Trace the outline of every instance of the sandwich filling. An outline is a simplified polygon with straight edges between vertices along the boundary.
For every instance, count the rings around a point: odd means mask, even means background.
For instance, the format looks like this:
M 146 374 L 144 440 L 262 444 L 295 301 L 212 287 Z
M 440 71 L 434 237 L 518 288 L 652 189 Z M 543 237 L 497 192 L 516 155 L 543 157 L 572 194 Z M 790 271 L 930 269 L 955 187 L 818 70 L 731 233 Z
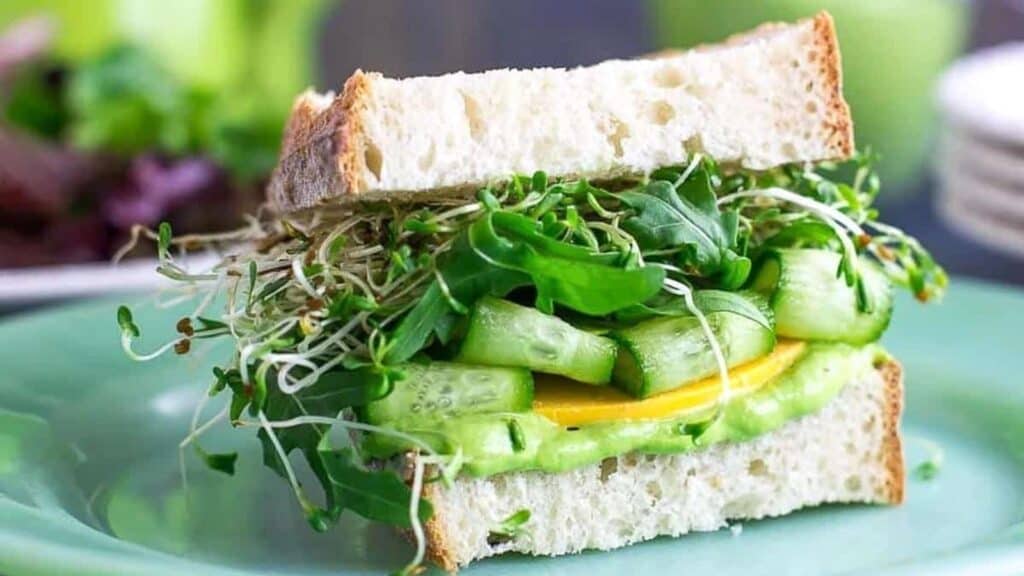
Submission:
M 698 393 L 680 408 L 664 406 L 636 416 L 629 414 L 631 406 L 647 404 L 644 400 L 621 399 L 608 388 L 598 389 L 600 400 L 594 402 L 579 383 L 556 382 L 539 386 L 531 410 L 501 414 L 465 414 L 423 425 L 399 420 L 387 424 L 412 435 L 420 435 L 440 453 L 457 444 L 464 454 L 463 473 L 478 477 L 513 471 L 532 470 L 559 473 L 627 453 L 654 454 L 683 453 L 721 442 L 746 440 L 779 428 L 791 419 L 818 411 L 848 383 L 864 376 L 888 358 L 877 344 L 856 347 L 833 343 L 816 343 L 809 346 L 798 345 L 789 347 L 798 357 L 784 360 L 782 373 L 772 374 L 774 367 L 765 368 L 771 361 L 754 361 L 738 369 L 750 374 L 749 389 L 736 394 L 719 413 L 714 410 L 714 398 Z M 369 455 L 383 459 L 410 449 L 409 445 L 394 437 L 375 434 L 362 445 Z M 618 415 L 605 414 L 573 425 L 591 406 L 621 409 Z M 607 404 L 601 401 L 611 397 L 615 399 Z M 677 389 L 685 394 L 688 385 Z M 675 394 L 670 392 L 651 400 Z M 571 415 L 558 410 L 563 406 Z
M 204 423 L 200 406 L 187 442 L 213 468 L 232 473 L 235 455 L 204 452 L 196 439 L 218 419 L 258 430 L 266 463 L 289 482 L 314 528 L 325 529 L 345 510 L 415 530 L 433 513 L 419 492 L 425 481 L 449 482 L 458 474 L 484 476 L 518 470 L 564 471 L 627 453 L 659 454 L 692 451 L 714 443 L 745 441 L 823 407 L 850 381 L 875 368 L 886 356 L 876 342 L 889 324 L 895 286 L 905 287 L 921 301 L 941 295 L 946 274 L 914 239 L 880 221 L 872 203 L 879 189 L 866 154 L 844 165 L 790 166 L 763 172 L 727 171 L 707 157 L 618 182 L 551 181 L 542 173 L 513 177 L 467 198 L 446 197 L 419 204 L 379 203 L 344 204 L 303 214 L 253 221 L 249 228 L 227 236 L 173 238 L 167 225 L 149 234 L 158 242 L 161 272 L 179 282 L 198 307 L 178 323 L 179 335 L 164 348 L 187 354 L 195 341 L 213 337 L 231 339 L 236 352 L 216 370 L 210 393 L 231 395 L 223 410 Z M 219 247 L 227 256 L 213 269 L 194 273 L 177 262 L 171 248 L 191 249 L 201 245 Z M 409 485 L 386 465 L 410 451 L 421 454 Z M 118 314 L 125 351 L 140 359 L 131 342 L 140 334 L 128 308 Z M 323 491 L 315 495 L 299 482 L 293 463 L 304 458 Z M 424 465 L 438 473 L 425 477 Z

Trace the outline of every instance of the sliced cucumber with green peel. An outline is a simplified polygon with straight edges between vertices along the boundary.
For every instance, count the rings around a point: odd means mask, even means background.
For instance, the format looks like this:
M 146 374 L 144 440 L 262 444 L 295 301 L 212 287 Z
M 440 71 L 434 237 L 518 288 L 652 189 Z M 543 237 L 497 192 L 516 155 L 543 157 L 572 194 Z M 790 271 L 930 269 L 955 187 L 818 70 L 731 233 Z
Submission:
M 406 374 L 404 378 L 395 382 L 393 390 L 388 396 L 368 404 L 362 410 L 363 419 L 372 424 L 396 422 L 430 422 L 465 414 L 529 411 L 533 398 L 533 375 L 526 369 L 475 366 L 444 362 L 433 362 L 426 364 L 405 364 L 398 367 Z
M 620 345 L 613 378 L 614 385 L 636 397 L 642 398 L 684 386 L 691 382 L 716 374 L 719 368 L 710 343 L 696 316 L 680 316 L 653 319 L 612 333 Z M 731 367 L 768 354 L 775 346 L 775 334 L 763 325 L 741 315 L 727 312 L 717 312 L 706 315 L 708 323 L 718 342 L 727 364 Z
M 777 335 L 798 339 L 843 342 L 851 344 L 863 344 L 877 340 L 889 324 L 893 307 L 892 289 L 889 280 L 874 263 L 864 258 L 859 258 L 858 265 L 868 310 L 859 311 L 856 288 L 847 285 L 843 277 L 837 275 L 842 255 L 831 251 L 803 249 L 780 249 L 769 252 L 762 257 L 754 274 L 752 289 L 768 296 L 775 318 Z
M 484 298 L 479 301 L 472 312 L 467 332 L 457 357 L 457 361 L 480 365 L 520 367 L 539 372 L 561 375 L 574 380 L 590 384 L 607 384 L 610 380 L 616 357 L 616 344 L 611 339 L 578 329 L 561 319 L 530 308 L 495 298 Z

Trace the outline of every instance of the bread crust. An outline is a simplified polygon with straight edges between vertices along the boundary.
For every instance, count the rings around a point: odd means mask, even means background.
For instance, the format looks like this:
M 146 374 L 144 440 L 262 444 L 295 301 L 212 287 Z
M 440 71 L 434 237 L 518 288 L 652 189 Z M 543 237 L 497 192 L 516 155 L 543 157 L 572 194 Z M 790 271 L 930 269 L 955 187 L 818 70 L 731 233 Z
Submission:
M 447 535 L 440 520 L 440 511 L 435 508 L 434 513 L 423 527 L 427 544 L 426 555 L 427 560 L 450 573 L 457 573 L 458 566 L 453 547 L 449 545 Z M 402 479 L 407 485 L 412 486 L 414 477 L 415 462 L 419 452 L 411 451 L 404 454 L 399 468 L 399 472 Z M 421 498 L 428 501 L 434 501 L 439 489 L 437 481 L 423 484 Z M 436 466 L 431 465 L 424 468 L 424 477 L 432 479 L 438 472 Z M 415 543 L 415 539 L 412 529 L 399 529 L 399 533 L 409 541 Z
M 883 409 L 883 435 L 881 452 L 884 466 L 887 472 L 881 503 L 896 505 L 903 503 L 905 491 L 905 478 L 900 425 L 903 407 L 903 367 L 893 358 L 876 367 L 884 382 Z M 427 559 L 449 573 L 457 572 L 459 565 L 453 548 L 449 543 L 449 537 L 443 527 L 442 517 L 445 512 L 442 508 L 435 506 L 434 514 L 424 527 L 427 541 Z M 441 488 L 437 482 L 424 486 L 423 497 L 436 502 L 435 496 Z M 411 462 L 411 458 L 407 458 L 407 462 Z
M 895 360 L 889 360 L 878 368 L 885 383 L 885 396 L 883 454 L 884 464 L 888 472 L 888 480 L 886 484 L 886 493 L 889 504 L 897 505 L 903 503 L 905 492 L 905 468 L 900 431 L 900 425 L 904 404 L 903 370 L 901 365 Z
M 363 177 L 366 167 L 366 143 L 365 133 L 362 123 L 363 113 L 372 95 L 372 75 L 358 70 L 346 81 L 341 98 L 340 114 L 341 123 L 336 135 L 336 147 L 340 152 L 338 158 L 338 170 L 341 176 L 341 194 L 358 194 L 365 190 L 366 183 Z
M 821 69 L 820 75 L 825 79 L 828 92 L 827 103 L 828 112 L 826 120 L 830 134 L 830 145 L 837 158 L 846 158 L 854 153 L 855 147 L 852 121 L 849 106 L 843 97 L 842 84 L 841 56 L 833 19 L 828 12 L 821 11 L 813 19 L 815 38 L 814 42 L 817 64 Z
M 272 175 L 267 191 L 269 200 L 274 207 L 281 210 L 306 205 L 325 194 L 331 193 L 339 185 L 338 170 L 334 168 L 338 149 L 334 135 L 342 121 L 341 100 L 330 95 L 323 97 L 307 90 L 296 100 L 284 132 L 280 159 Z
M 453 547 L 448 544 L 448 538 L 439 517 L 440 511 L 435 509 L 435 513 L 425 525 L 425 532 L 427 540 L 427 559 L 445 571 L 451 573 L 457 572 L 458 564 Z M 436 482 L 426 486 L 423 493 L 424 497 L 430 500 L 439 488 Z

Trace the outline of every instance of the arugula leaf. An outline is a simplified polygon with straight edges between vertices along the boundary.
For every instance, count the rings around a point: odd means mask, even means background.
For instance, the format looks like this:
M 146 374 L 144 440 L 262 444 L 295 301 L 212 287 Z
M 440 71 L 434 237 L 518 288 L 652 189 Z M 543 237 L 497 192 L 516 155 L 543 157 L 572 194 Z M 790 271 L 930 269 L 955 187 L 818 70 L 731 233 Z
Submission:
M 283 276 L 265 284 L 255 298 L 255 302 L 263 302 L 279 292 L 283 288 L 288 285 L 291 280 L 289 276 Z
M 438 268 L 452 298 L 469 307 L 483 295 L 503 296 L 515 288 L 529 284 L 530 278 L 522 273 L 493 266 L 477 254 L 470 245 L 468 238 L 464 235 L 456 241 L 452 249 L 443 256 Z M 387 363 L 398 363 L 408 360 L 424 347 L 435 328 L 442 325 L 452 308 L 436 279 L 430 285 L 417 304 L 400 323 L 392 335 L 386 359 Z
M 634 236 L 643 250 L 658 250 L 688 245 L 693 247 L 693 257 L 700 267 L 706 269 L 720 260 L 723 241 L 720 224 L 693 204 L 681 197 L 670 183 L 663 181 L 654 181 L 640 189 L 621 192 L 618 196 L 625 205 L 633 209 L 636 214 L 623 221 L 622 227 Z
M 328 431 L 326 426 L 312 424 L 278 429 L 274 431 L 285 455 L 289 455 L 294 450 L 298 449 L 309 457 L 310 451 L 314 451 L 321 438 Z M 277 387 L 272 387 L 264 409 L 265 417 L 271 421 L 286 420 L 306 414 L 300 407 L 295 399 L 277 391 Z M 258 434 L 263 450 L 263 463 L 283 478 L 287 478 L 287 471 L 266 430 L 260 429 Z M 314 466 L 314 471 L 323 486 L 328 486 L 325 473 Z M 311 467 L 317 459 L 315 456 L 310 461 Z M 328 506 L 332 505 L 329 499 Z
M 769 330 L 774 330 L 771 309 L 766 299 L 758 293 L 747 291 L 741 293 L 718 290 L 702 290 L 694 293 L 694 304 L 701 312 L 708 314 L 719 312 L 727 312 L 741 316 L 759 324 Z
M 304 415 L 312 415 L 336 418 L 343 409 L 361 405 L 384 396 L 391 391 L 388 376 L 371 368 L 363 368 L 355 371 L 330 371 L 320 377 L 315 384 L 292 395 L 281 392 L 276 385 L 268 387 L 263 411 L 269 421 L 287 420 Z M 350 507 L 350 503 L 338 486 L 350 482 L 354 472 L 339 470 L 342 465 L 323 448 L 329 426 L 316 424 L 305 424 L 274 430 L 285 456 L 297 449 L 303 454 L 323 490 L 327 505 L 326 510 L 307 509 L 311 525 L 326 528 L 323 518 L 336 518 L 344 508 Z M 263 450 L 263 463 L 283 478 L 287 478 L 287 472 L 271 439 L 265 430 L 261 429 L 258 434 Z M 389 498 L 393 490 L 382 482 L 381 488 Z M 362 491 L 366 488 L 361 484 L 358 490 Z M 339 473 L 342 480 L 334 479 Z M 354 506 L 363 505 L 357 502 Z
M 323 373 L 313 385 L 298 392 L 296 396 L 309 414 L 335 416 L 344 408 L 362 406 L 386 396 L 391 392 L 394 380 L 402 379 L 404 375 L 395 371 L 384 372 L 371 367 L 365 367 L 355 370 L 334 370 Z
M 725 290 L 735 290 L 743 286 L 746 282 L 752 269 L 752 262 L 750 258 L 745 256 L 740 256 L 731 250 L 727 250 L 723 252 L 723 258 L 721 264 L 721 270 L 718 276 L 717 282 L 720 287 Z
M 235 470 L 235 466 L 238 456 L 238 452 L 226 453 L 210 453 L 205 451 L 198 443 L 193 443 L 196 452 L 206 465 L 210 469 L 218 471 L 233 477 Z
M 353 511 L 365 518 L 402 527 L 410 527 L 409 508 L 411 489 L 391 470 L 371 471 L 357 464 L 351 449 L 330 449 L 328 443 L 322 442 L 318 448 L 318 456 L 324 467 L 336 505 Z M 427 521 L 433 513 L 431 504 L 422 498 L 419 502 L 418 514 L 421 521 Z
M 718 290 L 702 290 L 693 292 L 694 305 L 703 313 L 728 312 L 747 318 L 770 330 L 773 330 L 772 314 L 766 299 L 761 295 L 751 291 L 733 292 Z M 618 321 L 625 323 L 634 323 L 657 316 L 692 316 L 682 297 L 666 293 L 660 293 L 642 305 L 634 306 L 619 312 L 615 316 Z
M 627 269 L 615 265 L 622 257 L 616 253 L 596 253 L 589 249 L 558 241 L 541 234 L 534 219 L 507 212 L 495 212 L 478 219 L 443 257 L 438 268 L 448 292 L 447 297 L 439 281 L 432 282 L 418 303 L 400 323 L 392 335 L 386 359 L 388 363 L 398 363 L 409 359 L 424 347 L 433 332 L 445 337 L 451 321 L 445 317 L 453 310 L 460 311 L 451 300 L 463 307 L 470 306 L 483 295 L 502 297 L 515 288 L 531 284 L 537 287 L 539 308 L 550 313 L 555 302 L 586 314 L 602 315 L 645 300 L 659 291 L 665 272 L 655 266 Z M 606 290 L 608 284 L 616 285 L 616 290 Z
M 537 291 L 536 308 L 551 314 L 555 302 L 582 313 L 597 316 L 609 314 L 626 307 L 641 303 L 660 291 L 665 274 L 663 268 L 648 266 L 629 269 L 611 265 L 611 262 L 620 258 L 620 254 L 597 254 L 588 249 L 557 241 L 541 234 L 530 219 L 513 213 L 497 212 L 480 219 L 469 227 L 469 241 L 475 251 L 491 265 L 528 274 Z
M 786 248 L 790 247 L 799 248 L 815 248 L 838 247 L 839 241 L 833 228 L 818 220 L 808 219 L 792 223 L 765 239 L 761 247 Z
M 328 498 L 328 509 L 334 506 L 332 498 L 333 494 L 330 490 L 330 485 L 323 467 L 317 468 L 314 464 L 319 461 L 314 452 L 310 452 L 309 446 L 315 446 L 327 432 L 327 426 L 311 424 L 274 429 L 274 433 L 287 457 L 296 449 L 304 454 L 317 479 L 325 489 L 325 494 Z M 288 479 L 288 471 L 265 429 L 261 428 L 256 435 L 263 449 L 263 465 L 278 473 L 281 478 Z M 265 412 L 266 418 L 271 421 L 290 419 L 303 414 L 294 400 L 279 402 L 268 402 Z
M 380 383 L 369 369 L 349 372 L 340 371 L 324 373 L 316 383 L 293 394 L 285 394 L 276 386 L 267 387 L 266 398 L 263 404 L 264 415 L 271 421 L 285 420 L 304 415 L 335 417 L 344 409 L 380 397 L 374 392 L 382 390 Z M 315 447 L 326 427 L 318 425 L 303 425 L 276 430 L 276 434 L 286 455 L 293 449 Z M 264 442 L 264 460 L 267 465 L 284 475 L 284 470 L 273 447 L 262 429 L 259 434 Z M 245 390 L 241 388 L 240 393 L 245 394 Z
M 633 215 L 623 221 L 622 228 L 634 236 L 643 252 L 680 249 L 676 264 L 706 277 L 718 275 L 720 285 L 726 289 L 735 289 L 743 284 L 750 272 L 750 260 L 732 250 L 737 244 L 738 216 L 735 212 L 720 213 L 712 180 L 713 170 L 706 163 L 677 185 L 665 180 L 653 180 L 641 187 L 617 193 L 619 200 L 633 211 Z M 675 172 L 666 172 L 661 176 L 670 176 Z

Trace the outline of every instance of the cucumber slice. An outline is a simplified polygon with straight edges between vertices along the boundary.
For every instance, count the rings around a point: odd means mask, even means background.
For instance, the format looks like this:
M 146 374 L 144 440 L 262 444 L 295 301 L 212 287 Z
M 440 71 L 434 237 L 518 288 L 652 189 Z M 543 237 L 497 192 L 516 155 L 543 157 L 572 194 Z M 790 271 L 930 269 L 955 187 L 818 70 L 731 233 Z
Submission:
M 858 311 L 856 289 L 847 285 L 842 277 L 837 276 L 841 255 L 832 251 L 804 249 L 777 249 L 764 255 L 754 276 L 752 289 L 767 295 L 775 317 L 777 335 L 799 339 L 843 342 L 856 345 L 876 341 L 888 327 L 893 307 L 893 296 L 889 280 L 875 264 L 863 258 L 859 260 L 860 272 L 869 308 L 866 312 Z
M 368 404 L 362 410 L 362 419 L 372 424 L 397 422 L 408 423 L 432 422 L 465 414 L 529 411 L 533 398 L 533 377 L 527 369 L 473 366 L 443 362 L 433 362 L 428 364 L 404 364 L 399 367 L 406 375 L 395 383 L 394 388 L 388 396 Z
M 460 362 L 483 365 L 522 367 L 538 372 L 561 375 L 574 380 L 590 384 L 607 384 L 610 380 L 616 356 L 616 345 L 611 339 L 578 329 L 557 317 L 503 300 L 488 297 L 480 300 L 473 311 L 466 334 L 457 358 Z
M 612 333 L 621 346 L 614 371 L 614 384 L 635 397 L 643 398 L 680 387 L 696 380 L 717 374 L 718 366 L 710 344 L 697 318 L 693 316 L 682 316 L 653 319 Z M 731 367 L 768 354 L 775 346 L 775 337 L 772 331 L 759 323 L 740 315 L 728 312 L 717 312 L 706 315 L 709 324 L 718 341 L 727 364 Z

